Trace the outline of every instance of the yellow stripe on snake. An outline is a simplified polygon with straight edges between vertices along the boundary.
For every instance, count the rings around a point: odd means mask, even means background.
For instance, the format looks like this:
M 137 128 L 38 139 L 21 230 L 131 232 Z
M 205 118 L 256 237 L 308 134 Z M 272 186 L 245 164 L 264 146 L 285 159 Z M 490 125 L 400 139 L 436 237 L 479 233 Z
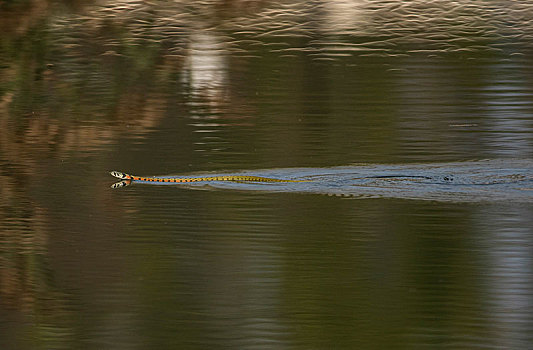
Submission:
M 250 182 L 286 183 L 289 182 L 306 182 L 309 180 L 294 180 L 278 179 L 265 177 L 246 175 L 225 175 L 201 177 L 180 177 L 176 178 L 156 177 L 145 177 L 127 174 L 119 171 L 111 171 L 110 174 L 115 177 L 124 180 L 112 185 L 113 188 L 122 187 L 128 185 L 132 181 L 154 182 L 165 183 L 188 183 L 195 182 L 218 181 Z

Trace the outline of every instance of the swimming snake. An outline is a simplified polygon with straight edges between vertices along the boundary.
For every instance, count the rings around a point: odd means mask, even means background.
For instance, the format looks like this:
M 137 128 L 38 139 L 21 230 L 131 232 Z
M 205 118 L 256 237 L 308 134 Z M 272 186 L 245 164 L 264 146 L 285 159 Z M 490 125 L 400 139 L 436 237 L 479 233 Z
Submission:
M 241 181 L 250 182 L 264 182 L 275 183 L 284 182 L 282 183 L 291 182 L 307 182 L 307 180 L 294 180 L 278 179 L 265 177 L 246 175 L 224 175 L 200 177 L 180 177 L 176 178 L 156 177 L 145 177 L 133 175 L 117 171 L 111 171 L 109 174 L 124 181 L 113 184 L 112 189 L 129 185 L 133 181 L 155 182 L 164 183 L 185 183 L 209 181 L 228 181 L 243 182 Z

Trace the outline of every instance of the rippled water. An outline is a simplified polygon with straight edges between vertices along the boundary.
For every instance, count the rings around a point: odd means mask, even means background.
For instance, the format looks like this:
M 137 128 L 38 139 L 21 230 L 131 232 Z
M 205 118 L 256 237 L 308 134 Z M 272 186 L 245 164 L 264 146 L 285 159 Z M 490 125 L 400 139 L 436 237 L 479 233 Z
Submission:
M 533 177 L 533 4 L 527 1 L 245 1 L 99 2 L 29 0 L 0 2 L 0 290 L 0 349 L 201 348 L 326 348 L 468 348 L 529 349 L 533 341 Z M 203 174 L 241 174 L 312 181 L 297 183 L 208 182 L 168 186 L 134 185 L 112 190 L 110 169 L 141 175 L 192 176 Z
M 397 198 L 463 202 L 468 201 L 507 201 L 533 203 L 533 162 L 529 160 L 516 160 L 507 160 L 452 163 L 397 165 L 365 165 L 328 168 L 301 168 L 246 171 L 228 174 L 213 173 L 184 176 L 156 176 L 154 180 L 164 180 L 156 183 L 150 176 L 145 180 L 125 180 L 114 183 L 111 188 L 120 188 L 134 184 L 165 185 L 191 188 L 212 189 L 221 188 L 237 190 L 308 193 L 347 196 L 355 198 Z M 231 181 L 231 176 L 262 176 L 257 179 Z M 201 180 L 188 183 L 163 182 L 175 178 L 187 180 L 196 179 Z M 218 180 L 217 177 L 230 177 L 230 180 Z

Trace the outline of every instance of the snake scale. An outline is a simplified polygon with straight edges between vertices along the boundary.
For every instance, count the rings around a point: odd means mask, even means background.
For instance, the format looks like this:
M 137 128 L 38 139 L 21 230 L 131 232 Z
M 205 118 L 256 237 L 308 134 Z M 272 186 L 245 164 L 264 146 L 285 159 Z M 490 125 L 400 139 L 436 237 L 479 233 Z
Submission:
M 111 171 L 110 174 L 115 177 L 124 181 L 113 184 L 112 189 L 129 185 L 133 181 L 153 182 L 166 183 L 189 183 L 196 182 L 219 181 L 249 182 L 285 183 L 290 182 L 307 182 L 307 180 L 294 180 L 280 179 L 247 175 L 224 175 L 200 177 L 179 177 L 175 178 L 157 177 L 147 177 L 132 175 L 117 171 Z

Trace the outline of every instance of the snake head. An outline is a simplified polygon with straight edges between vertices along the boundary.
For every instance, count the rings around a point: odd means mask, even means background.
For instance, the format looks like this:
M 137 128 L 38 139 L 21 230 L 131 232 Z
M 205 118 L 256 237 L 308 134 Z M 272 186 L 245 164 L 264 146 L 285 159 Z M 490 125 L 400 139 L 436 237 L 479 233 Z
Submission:
M 131 179 L 131 176 L 125 173 L 120 172 L 116 171 L 111 171 L 110 174 L 115 177 L 121 179 L 125 180 L 130 179 Z

